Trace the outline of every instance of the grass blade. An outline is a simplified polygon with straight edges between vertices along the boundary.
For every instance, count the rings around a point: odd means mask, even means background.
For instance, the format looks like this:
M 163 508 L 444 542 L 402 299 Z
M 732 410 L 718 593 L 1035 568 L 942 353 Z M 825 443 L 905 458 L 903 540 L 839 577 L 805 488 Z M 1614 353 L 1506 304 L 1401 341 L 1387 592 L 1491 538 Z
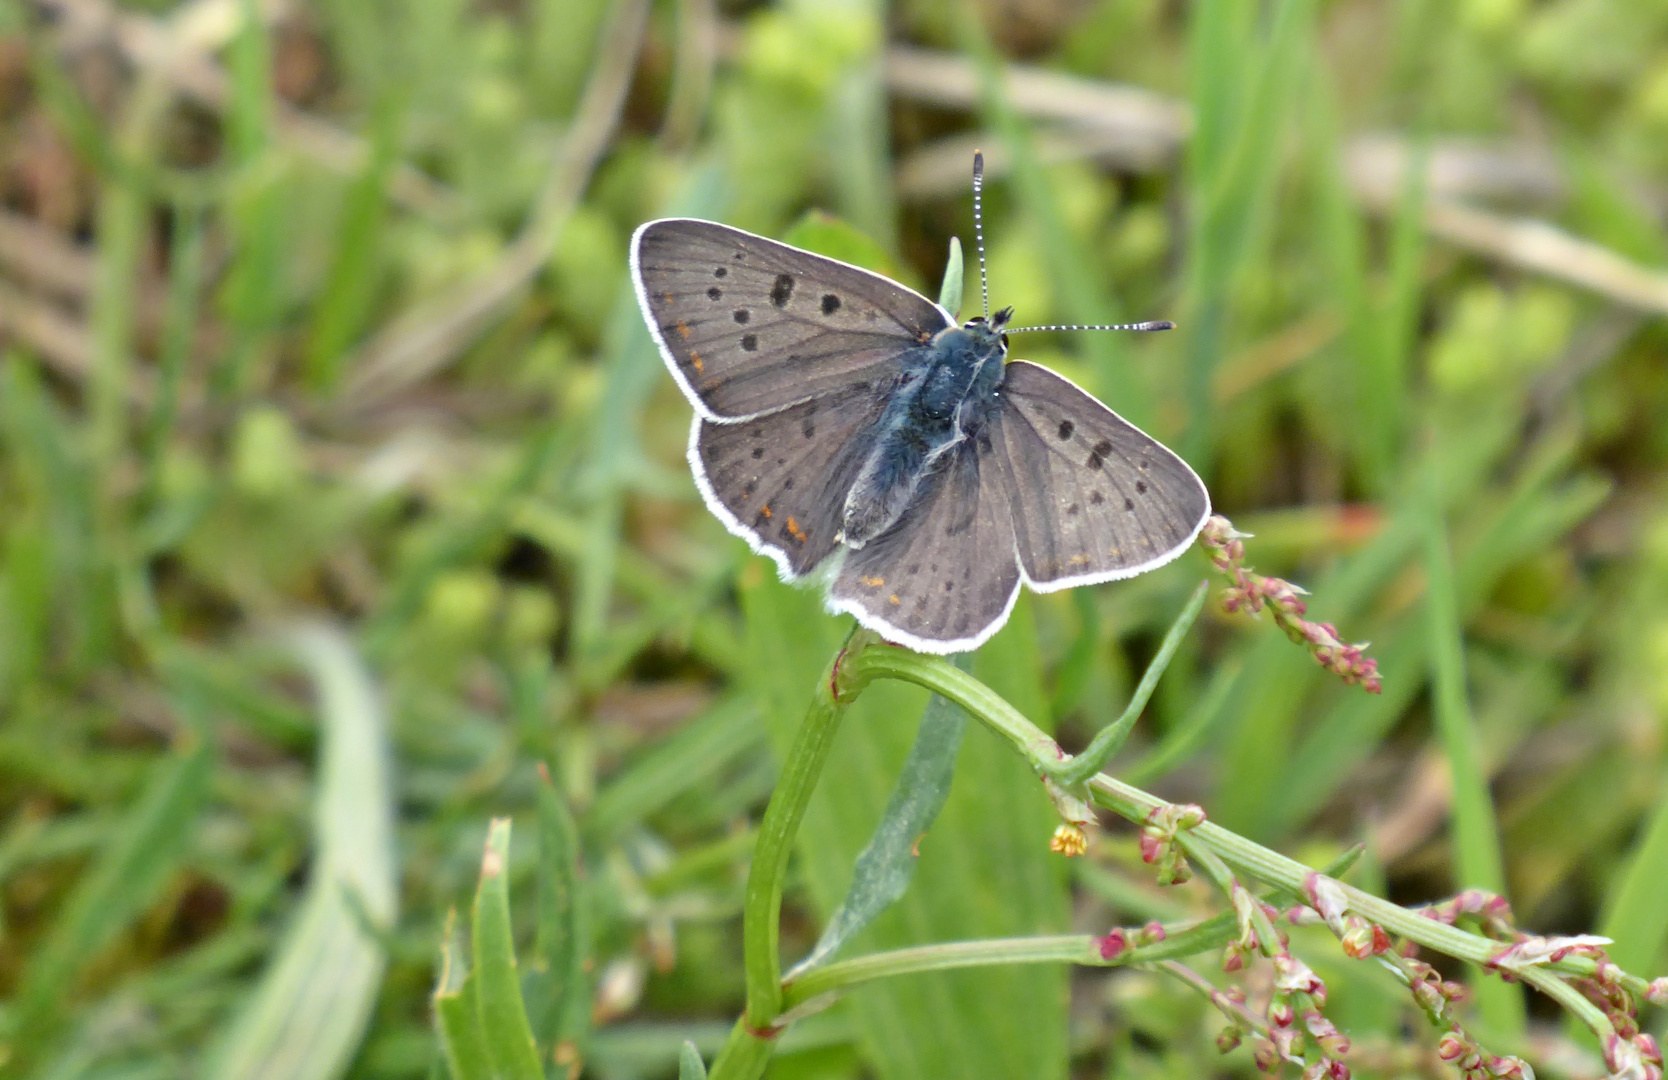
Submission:
M 1429 498 L 1425 508 L 1425 558 L 1428 580 L 1426 615 L 1434 677 L 1433 700 L 1436 723 L 1447 759 L 1452 790 L 1453 844 L 1456 856 L 1456 874 L 1460 885 L 1505 895 L 1506 885 L 1497 825 L 1484 766 L 1479 756 L 1467 691 L 1462 624 L 1435 463 L 1432 457 Z M 1520 987 L 1480 976 L 1471 982 L 1482 1014 L 1496 1031 L 1521 1037 L 1527 1017 Z
M 476 983 L 478 1014 L 488 1056 L 497 1075 L 505 1080 L 542 1080 L 543 1073 L 522 996 L 514 949 L 508 897 L 508 869 L 511 823 L 507 818 L 493 819 L 489 829 L 472 919 L 473 972 Z
M 72 981 L 101 948 L 131 923 L 151 902 L 183 852 L 204 805 L 215 756 L 210 741 L 188 731 L 177 751 L 153 764 L 145 788 L 126 813 L 124 824 L 110 836 L 63 906 L 46 939 L 35 952 L 5 1019 L 14 1040 L 10 1049 L 20 1058 L 27 1058 L 50 1043 L 58 1031 Z

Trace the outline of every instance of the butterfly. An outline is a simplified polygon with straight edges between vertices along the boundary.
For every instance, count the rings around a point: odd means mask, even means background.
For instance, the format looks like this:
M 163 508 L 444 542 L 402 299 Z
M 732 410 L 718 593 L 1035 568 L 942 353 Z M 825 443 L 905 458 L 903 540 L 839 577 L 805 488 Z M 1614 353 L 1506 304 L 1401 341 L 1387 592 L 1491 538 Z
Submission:
M 828 607 L 917 652 L 944 654 L 976 649 L 1005 623 L 1024 584 L 1041 593 L 1134 576 L 1172 561 L 1191 545 L 1211 512 L 1207 488 L 1183 460 L 1067 379 L 1043 367 L 1007 357 L 1011 308 L 985 314 L 961 324 L 938 303 L 868 270 L 715 222 L 669 217 L 642 224 L 631 238 L 630 267 L 641 310 L 668 370 L 694 409 L 686 455 L 704 502 L 731 532 L 774 560 L 786 581 L 829 567 Z M 975 231 L 983 284 L 984 256 L 979 210 L 982 159 L 975 156 Z M 1023 329 L 1169 329 L 1169 322 L 1106 327 L 1040 327 Z

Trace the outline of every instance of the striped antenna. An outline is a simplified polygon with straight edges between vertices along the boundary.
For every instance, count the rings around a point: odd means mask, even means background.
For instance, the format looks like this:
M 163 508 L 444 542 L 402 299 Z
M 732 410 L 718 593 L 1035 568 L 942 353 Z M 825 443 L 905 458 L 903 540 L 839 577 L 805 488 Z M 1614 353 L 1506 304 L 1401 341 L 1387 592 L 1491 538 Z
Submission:
M 977 252 L 979 261 L 984 318 L 988 321 L 990 316 L 985 250 L 982 235 L 982 214 L 981 201 L 984 161 L 981 151 L 976 150 L 974 156 L 972 185 L 973 189 L 973 211 Z
M 1119 331 L 1138 331 L 1145 332 L 1170 330 L 1175 328 L 1175 323 L 1165 320 L 1122 324 L 1080 325 L 1051 325 L 1015 328 L 1006 328 L 1004 332 L 1010 334 L 1027 332 L 1100 330 Z

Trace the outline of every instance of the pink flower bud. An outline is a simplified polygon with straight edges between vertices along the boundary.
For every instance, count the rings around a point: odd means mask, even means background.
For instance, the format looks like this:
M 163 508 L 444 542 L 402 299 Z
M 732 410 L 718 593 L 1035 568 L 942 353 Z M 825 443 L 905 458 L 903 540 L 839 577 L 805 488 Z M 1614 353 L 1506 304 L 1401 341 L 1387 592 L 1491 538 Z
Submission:
M 1115 927 L 1107 934 L 1097 939 L 1097 943 L 1101 959 L 1108 961 L 1115 959 L 1130 947 L 1124 930 Z
M 1659 1006 L 1668 1006 L 1668 975 L 1656 979 L 1649 983 L 1646 992 L 1646 998 L 1649 1003 Z
M 1253 1053 L 1253 1060 L 1257 1069 L 1264 1074 L 1275 1074 L 1279 1067 L 1280 1058 L 1279 1051 L 1272 1042 L 1266 1039 L 1259 1039 Z
M 1164 925 L 1153 919 L 1143 926 L 1136 936 L 1138 944 L 1143 945 L 1155 944 L 1166 940 L 1167 932 Z
M 1222 1030 L 1217 1036 L 1215 1042 L 1220 1053 L 1227 1054 L 1239 1046 L 1242 1038 L 1242 1031 L 1236 1026 L 1230 1025 Z
M 1663 1056 L 1657 1040 L 1650 1033 L 1639 1033 L 1634 1035 L 1632 1040 L 1646 1061 L 1659 1066 L 1663 1064 Z

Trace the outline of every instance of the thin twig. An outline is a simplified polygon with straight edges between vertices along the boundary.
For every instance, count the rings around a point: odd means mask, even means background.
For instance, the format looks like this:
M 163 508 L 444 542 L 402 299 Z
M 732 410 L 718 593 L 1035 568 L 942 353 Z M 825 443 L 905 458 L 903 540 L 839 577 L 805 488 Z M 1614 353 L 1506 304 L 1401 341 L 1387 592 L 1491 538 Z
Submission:
M 615 7 L 583 96 L 530 219 L 497 266 L 444 306 L 416 311 L 387 328 L 344 367 L 355 372 L 343 400 L 361 407 L 422 379 L 454 360 L 494 317 L 529 284 L 547 260 L 613 134 L 629 88 L 648 7 L 646 0 L 630 0 Z

